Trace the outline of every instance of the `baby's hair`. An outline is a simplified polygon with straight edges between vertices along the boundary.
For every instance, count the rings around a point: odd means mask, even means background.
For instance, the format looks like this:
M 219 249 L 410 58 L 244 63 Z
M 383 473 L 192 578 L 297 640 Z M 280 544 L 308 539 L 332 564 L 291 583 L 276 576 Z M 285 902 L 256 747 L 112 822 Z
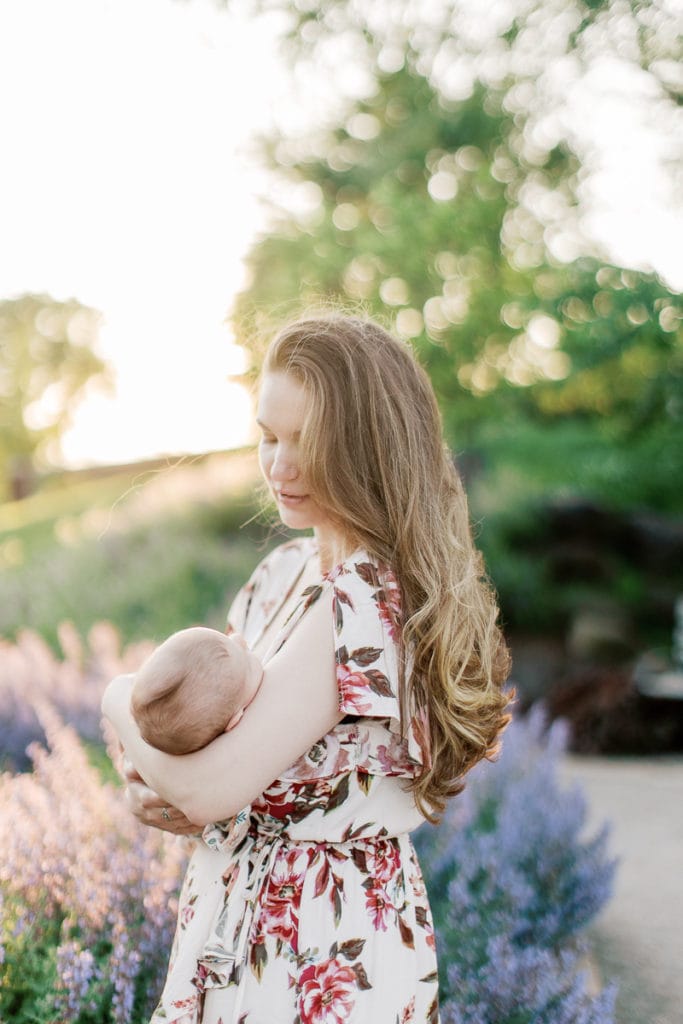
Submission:
M 225 635 L 207 628 L 194 627 L 174 634 L 154 652 L 140 670 L 132 692 L 131 708 L 142 738 L 156 748 L 170 754 L 185 754 L 202 748 L 223 732 L 227 723 L 241 707 L 242 687 L 218 685 L 222 675 L 232 671 L 230 651 L 225 642 Z M 183 642 L 182 659 L 173 654 L 173 645 Z M 157 678 L 150 686 L 147 675 L 151 670 Z M 216 705 L 220 699 L 220 713 L 216 714 Z M 217 686 L 206 685 L 213 678 Z

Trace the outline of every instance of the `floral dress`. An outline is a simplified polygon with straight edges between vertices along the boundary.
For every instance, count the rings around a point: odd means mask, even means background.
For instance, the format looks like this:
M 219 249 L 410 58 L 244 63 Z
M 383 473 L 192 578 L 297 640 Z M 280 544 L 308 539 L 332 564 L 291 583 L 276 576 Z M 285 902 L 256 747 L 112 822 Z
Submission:
M 400 595 L 393 575 L 359 551 L 306 591 L 276 640 L 279 648 L 323 587 L 331 587 L 340 709 L 346 716 L 246 809 L 239 827 L 206 829 L 191 858 L 180 897 L 177 928 L 165 987 L 152 1024 L 352 1024 L 438 1024 L 437 977 L 434 931 L 424 883 L 409 833 L 424 820 L 404 785 L 422 765 L 421 731 L 414 720 L 403 737 L 399 725 L 396 615 Z M 281 545 L 262 562 L 236 599 L 228 624 L 254 645 L 293 589 L 316 546 L 308 537 Z

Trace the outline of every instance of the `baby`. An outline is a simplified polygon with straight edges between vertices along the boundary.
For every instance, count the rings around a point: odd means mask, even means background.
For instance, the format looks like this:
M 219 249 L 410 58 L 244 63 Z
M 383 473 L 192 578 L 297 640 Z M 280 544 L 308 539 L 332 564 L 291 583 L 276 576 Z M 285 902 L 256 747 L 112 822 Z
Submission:
M 136 673 L 131 696 L 131 711 L 144 741 L 169 754 L 187 754 L 204 747 L 220 734 L 234 727 L 257 692 L 263 677 L 263 666 L 241 638 L 204 627 L 192 627 L 173 634 L 157 648 Z M 245 808 L 232 819 L 204 828 L 203 837 L 210 847 L 234 848 L 247 830 L 249 809 Z
M 170 754 L 187 754 L 205 746 L 220 734 L 234 727 L 255 695 L 263 676 L 263 667 L 241 638 L 204 627 L 192 627 L 173 634 L 157 648 L 136 673 L 132 692 L 131 709 L 143 739 L 156 748 Z

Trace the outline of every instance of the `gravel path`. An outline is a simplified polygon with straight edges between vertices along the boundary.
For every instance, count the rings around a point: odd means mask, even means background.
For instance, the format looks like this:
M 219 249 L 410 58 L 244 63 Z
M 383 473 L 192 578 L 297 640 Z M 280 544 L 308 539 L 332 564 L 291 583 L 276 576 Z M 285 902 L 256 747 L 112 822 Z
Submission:
M 683 1024 L 683 757 L 641 758 L 586 757 L 569 756 L 562 772 L 567 780 L 579 780 L 589 801 L 589 833 L 606 820 L 612 822 L 610 853 L 619 857 L 614 896 L 594 926 L 591 936 L 598 967 L 604 980 L 616 979 L 620 992 L 617 1002 L 616 1024 Z

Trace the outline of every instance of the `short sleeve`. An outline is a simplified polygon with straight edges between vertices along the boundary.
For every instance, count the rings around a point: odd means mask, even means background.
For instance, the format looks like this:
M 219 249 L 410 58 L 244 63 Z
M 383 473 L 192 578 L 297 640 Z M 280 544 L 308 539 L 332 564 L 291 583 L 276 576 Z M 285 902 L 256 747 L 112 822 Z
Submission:
M 227 617 L 226 634 L 235 632 L 244 633 L 251 612 L 267 614 L 268 608 L 259 607 L 266 602 L 269 585 L 282 588 L 286 586 L 288 575 L 301 557 L 303 542 L 299 540 L 280 545 L 263 558 L 253 571 L 250 577 L 235 596 Z
M 401 593 L 395 574 L 387 567 L 377 565 L 363 552 L 351 557 L 327 576 L 332 581 L 336 671 L 340 711 L 360 719 L 384 720 L 391 737 L 390 741 L 376 744 L 376 754 L 384 774 L 411 774 L 430 761 L 426 732 L 418 717 L 411 717 L 404 731 L 402 727 L 399 694 L 401 649 L 400 645 Z M 410 659 L 406 658 L 406 671 L 410 672 Z
M 386 569 L 381 570 L 363 554 L 357 554 L 329 574 L 332 581 L 336 671 L 340 710 L 353 716 L 400 719 L 399 702 L 399 631 L 400 601 L 398 585 L 392 573 Z
M 238 592 L 229 611 L 226 627 L 226 634 L 237 632 L 243 635 L 248 642 L 253 642 L 287 593 L 295 584 L 305 559 L 310 555 L 314 545 L 313 538 L 297 538 L 275 548 L 257 565 L 248 581 Z

